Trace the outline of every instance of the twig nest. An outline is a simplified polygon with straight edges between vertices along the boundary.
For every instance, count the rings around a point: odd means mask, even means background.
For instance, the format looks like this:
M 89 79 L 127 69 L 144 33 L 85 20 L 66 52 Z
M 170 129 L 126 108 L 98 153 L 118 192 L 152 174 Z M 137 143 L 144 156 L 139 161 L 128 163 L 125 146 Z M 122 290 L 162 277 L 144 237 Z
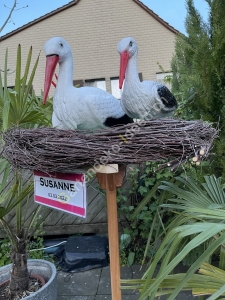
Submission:
M 201 120 L 195 121 L 187 121 L 176 119 L 169 119 L 165 118 L 139 122 L 100 130 L 93 132 L 73 130 L 61 130 L 53 128 L 23 129 L 12 129 L 3 133 L 4 143 L 3 154 L 15 168 L 38 170 L 46 172 L 55 171 L 71 171 L 95 165 L 102 164 L 101 165 L 114 163 L 119 164 L 141 163 L 147 161 L 160 161 L 168 158 L 169 160 L 164 167 L 168 167 L 175 168 L 181 163 L 193 158 L 193 161 L 198 162 L 207 157 L 212 146 L 213 141 L 218 135 L 218 130 L 212 127 L 212 124 L 205 123 Z

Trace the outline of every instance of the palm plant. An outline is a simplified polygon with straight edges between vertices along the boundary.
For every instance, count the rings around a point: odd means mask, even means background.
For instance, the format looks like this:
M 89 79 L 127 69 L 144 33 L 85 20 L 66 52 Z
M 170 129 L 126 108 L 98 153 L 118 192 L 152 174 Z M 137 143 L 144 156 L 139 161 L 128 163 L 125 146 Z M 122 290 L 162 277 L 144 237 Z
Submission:
M 36 97 L 34 91 L 32 91 L 32 85 L 38 63 L 39 57 L 37 58 L 29 76 L 31 60 L 32 56 L 32 46 L 28 53 L 27 60 L 23 76 L 23 78 L 21 74 L 21 47 L 19 44 L 17 52 L 17 61 L 15 73 L 15 84 L 14 88 L 10 89 L 3 87 L 7 87 L 7 77 L 8 69 L 7 65 L 8 57 L 8 50 L 6 50 L 5 58 L 4 71 L 4 75 L 3 80 L 0 71 L 0 127 L 3 131 L 14 126 L 25 127 L 30 127 L 31 128 L 43 125 L 49 126 L 50 117 L 52 110 L 51 103 L 45 106 L 41 105 L 41 98 Z
M 28 201 L 33 190 L 33 184 L 31 174 L 13 170 L 8 162 L 2 157 L 0 157 L 0 172 L 1 176 L 0 193 L 0 222 L 11 242 L 11 253 L 12 269 L 9 290 L 9 299 L 13 299 L 15 295 L 27 289 L 29 285 L 29 275 L 27 265 L 27 247 L 28 237 L 31 233 L 31 229 L 38 212 L 38 207 L 34 212 L 32 217 L 27 218 L 26 215 Z M 7 76 L 8 70 L 7 66 L 8 56 L 8 50 L 6 50 L 4 68 L 2 77 L 0 71 L 0 126 L 1 130 L 5 131 L 12 127 L 34 128 L 43 125 L 50 126 L 50 117 L 52 109 L 51 104 L 43 107 L 41 103 L 41 98 L 36 97 L 34 91 L 32 91 L 32 84 L 37 66 L 39 57 L 36 60 L 32 69 L 30 69 L 32 54 L 32 48 L 29 50 L 23 76 L 21 65 L 21 46 L 19 45 L 17 51 L 17 60 L 15 74 L 15 87 L 11 89 L 7 89 Z M 8 220 L 8 215 L 15 210 L 16 218 L 16 225 L 12 227 Z
M 10 165 L 1 158 L 1 168 L 3 179 L 0 185 L 0 223 L 5 230 L 6 234 L 10 240 L 11 244 L 11 255 L 12 267 L 11 278 L 9 288 L 11 297 L 20 292 L 27 289 L 29 284 L 29 276 L 27 266 L 27 245 L 28 237 L 32 228 L 32 226 L 40 208 L 37 207 L 34 212 L 28 223 L 25 229 L 24 224 L 28 222 L 26 215 L 28 204 L 29 198 L 33 191 L 33 182 L 29 182 L 27 185 L 23 186 L 23 178 L 18 176 L 18 174 L 15 174 L 15 178 L 9 186 L 6 180 L 9 176 L 10 172 Z M 16 210 L 16 225 L 12 227 L 8 221 L 8 214 L 13 212 L 11 211 Z M 26 199 L 25 210 L 22 214 L 22 203 L 24 199 Z
M 177 215 L 167 229 L 167 233 L 158 250 L 151 265 L 149 266 L 142 279 L 138 281 L 120 281 L 124 284 L 131 284 L 124 288 L 137 288 L 141 290 L 140 300 L 148 298 L 153 299 L 157 296 L 168 294 L 168 300 L 174 299 L 181 290 L 191 290 L 196 295 L 211 295 L 209 299 L 216 299 L 221 295 L 225 296 L 225 253 L 224 249 L 225 241 L 225 195 L 222 184 L 220 179 L 213 176 L 205 176 L 205 182 L 201 184 L 197 183 L 190 178 L 185 179 L 180 177 L 176 178 L 176 183 L 164 182 L 159 188 L 175 195 L 172 199 L 169 199 L 171 203 L 163 205 L 163 207 L 173 210 Z M 186 274 L 171 274 L 175 267 L 194 249 L 203 243 L 208 243 L 206 249 L 192 265 L 189 269 Z M 208 263 L 210 256 L 218 250 L 220 254 L 219 269 Z M 154 275 L 157 264 L 160 265 L 158 273 Z M 199 269 L 199 274 L 194 273 Z

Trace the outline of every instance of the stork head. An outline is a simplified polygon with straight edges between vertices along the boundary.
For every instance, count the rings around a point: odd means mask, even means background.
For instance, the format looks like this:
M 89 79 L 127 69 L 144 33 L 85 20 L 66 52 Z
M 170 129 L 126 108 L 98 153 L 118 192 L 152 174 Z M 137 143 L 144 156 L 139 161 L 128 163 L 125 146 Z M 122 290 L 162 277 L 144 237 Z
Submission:
M 117 49 L 120 55 L 120 67 L 119 86 L 120 90 L 122 87 L 125 76 L 127 65 L 129 58 L 130 58 L 136 54 L 137 56 L 138 50 L 138 49 L 136 41 L 131 37 L 126 37 L 119 42 L 117 46 Z
M 68 43 L 63 38 L 59 37 L 54 37 L 50 39 L 45 43 L 44 49 L 46 56 L 46 63 L 45 76 L 44 89 L 44 93 L 43 104 L 46 104 L 46 100 L 49 92 L 52 80 L 52 78 L 54 74 L 56 66 L 58 62 L 60 63 L 64 61 L 68 56 L 72 55 L 71 49 Z

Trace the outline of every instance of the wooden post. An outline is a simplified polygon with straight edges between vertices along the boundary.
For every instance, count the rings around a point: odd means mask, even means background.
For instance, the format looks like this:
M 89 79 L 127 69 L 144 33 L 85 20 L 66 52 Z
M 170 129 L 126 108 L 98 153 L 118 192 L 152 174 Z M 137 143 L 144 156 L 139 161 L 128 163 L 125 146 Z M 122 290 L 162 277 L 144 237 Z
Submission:
M 117 210 L 116 193 L 116 188 L 121 187 L 125 172 L 125 166 L 121 166 L 115 165 L 105 165 L 107 166 L 102 166 L 96 175 L 99 182 L 101 188 L 106 190 L 107 209 L 108 221 L 109 250 L 110 256 L 110 267 L 111 285 L 111 289 L 112 299 L 121 300 L 120 279 L 120 268 L 119 247 L 118 224 Z

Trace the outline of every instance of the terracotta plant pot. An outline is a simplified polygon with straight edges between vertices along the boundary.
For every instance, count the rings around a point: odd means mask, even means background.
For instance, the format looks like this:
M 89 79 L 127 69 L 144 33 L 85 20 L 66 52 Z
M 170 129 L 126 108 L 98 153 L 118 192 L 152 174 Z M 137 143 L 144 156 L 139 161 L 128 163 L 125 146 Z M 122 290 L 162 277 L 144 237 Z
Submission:
M 45 260 L 37 259 L 30 259 L 32 260 L 28 260 L 28 269 L 31 273 L 39 275 L 44 278 L 44 279 L 46 283 L 36 292 L 22 299 L 31 300 L 29 299 L 36 300 L 56 300 L 57 298 L 57 276 L 56 267 L 50 262 Z M 12 266 L 10 264 L 0 268 L 0 282 L 3 282 L 9 279 Z

